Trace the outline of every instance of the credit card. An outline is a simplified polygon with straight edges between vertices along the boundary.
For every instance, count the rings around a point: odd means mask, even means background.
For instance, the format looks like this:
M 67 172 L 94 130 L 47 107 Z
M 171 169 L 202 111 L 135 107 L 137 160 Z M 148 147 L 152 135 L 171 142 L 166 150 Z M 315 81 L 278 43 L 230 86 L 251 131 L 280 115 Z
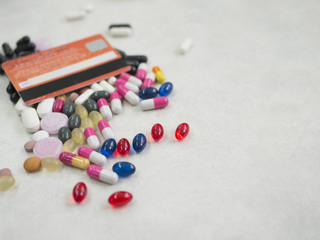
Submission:
M 109 43 L 102 35 L 98 34 L 93 36 L 53 48 L 2 63 L 2 66 L 8 77 L 23 100 L 27 104 L 33 104 L 41 101 L 47 98 L 59 95 L 84 87 L 93 83 L 130 70 L 130 66 L 127 65 L 125 60 L 121 56 Z

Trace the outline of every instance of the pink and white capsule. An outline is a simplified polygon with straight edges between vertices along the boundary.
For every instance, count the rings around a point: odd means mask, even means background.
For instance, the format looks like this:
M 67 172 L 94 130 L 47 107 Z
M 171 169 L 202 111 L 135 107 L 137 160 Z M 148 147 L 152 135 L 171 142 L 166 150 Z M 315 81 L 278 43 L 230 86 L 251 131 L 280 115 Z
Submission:
M 139 105 L 142 110 L 149 110 L 163 108 L 167 106 L 169 102 L 168 98 L 166 97 L 155 97 L 157 98 L 149 99 L 141 101 Z
M 115 86 L 123 85 L 125 86 L 132 91 L 137 94 L 139 91 L 139 87 L 138 87 L 135 85 L 123 79 L 117 79 L 115 83 Z
M 140 100 L 138 96 L 132 91 L 127 88 L 127 87 L 123 85 L 119 85 L 118 87 L 117 85 L 117 90 L 122 97 L 126 100 L 132 105 L 136 105 L 138 104 Z
M 116 91 L 110 94 L 111 108 L 113 113 L 118 114 L 122 111 L 121 99 L 119 93 Z
M 137 78 L 143 81 L 144 81 L 145 77 L 146 79 L 147 71 L 147 67 L 146 63 L 140 63 L 137 70 L 136 75 Z
M 154 83 L 155 79 L 155 74 L 153 72 L 149 72 L 146 77 L 141 87 L 141 89 L 148 88 L 148 87 L 152 87 Z
M 78 149 L 78 155 L 84 157 L 84 158 L 88 158 L 92 163 L 97 165 L 101 167 L 105 164 L 107 160 L 105 156 L 100 153 L 97 152 L 85 146 L 83 146 Z
M 112 113 L 107 101 L 105 98 L 99 98 L 97 102 L 99 109 L 100 112 L 104 118 L 104 119 L 108 120 L 108 121 L 112 119 Z
M 120 78 L 132 83 L 133 84 L 139 87 L 142 85 L 142 81 L 139 79 L 127 73 L 122 73 L 119 78 Z
M 101 133 L 105 139 L 114 138 L 114 134 L 112 129 L 111 128 L 109 124 L 106 120 L 100 120 L 98 123 L 98 127 Z
M 115 88 L 110 84 L 106 81 L 105 80 L 101 80 L 99 84 L 103 89 L 104 90 L 111 94 L 111 93 L 115 91 Z
M 89 127 L 84 130 L 84 134 L 88 144 L 90 147 L 91 148 L 96 150 L 97 149 L 100 147 L 100 142 L 94 130 L 94 129 Z
M 111 184 L 115 184 L 118 180 L 118 175 L 114 172 L 95 165 L 90 165 L 87 169 L 87 173 L 90 177 L 106 183 Z

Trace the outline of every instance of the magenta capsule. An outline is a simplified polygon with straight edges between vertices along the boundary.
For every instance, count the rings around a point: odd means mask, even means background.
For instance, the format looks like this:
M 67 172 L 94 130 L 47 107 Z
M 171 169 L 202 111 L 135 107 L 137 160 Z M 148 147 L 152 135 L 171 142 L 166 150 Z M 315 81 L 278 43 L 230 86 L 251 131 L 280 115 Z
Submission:
M 117 85 L 117 90 L 122 97 L 126 100 L 132 105 L 136 105 L 138 104 L 140 100 L 138 96 L 133 92 L 127 88 L 127 87 L 123 85 L 119 85 L 118 87 Z
M 144 81 L 145 77 L 146 79 L 147 71 L 147 67 L 146 63 L 140 63 L 138 67 L 138 69 L 136 73 L 136 77 L 141 80 Z
M 96 134 L 94 129 L 89 127 L 84 130 L 84 134 L 88 144 L 92 149 L 98 149 L 100 146 L 100 142 Z
M 105 156 L 100 153 L 97 152 L 85 146 L 83 146 L 78 149 L 78 155 L 88 159 L 93 163 L 97 165 L 102 167 L 105 164 L 107 160 Z
M 153 72 L 149 72 L 146 76 L 146 77 L 141 87 L 141 89 L 148 88 L 148 87 L 152 87 L 154 83 L 155 79 L 155 74 Z
M 59 160 L 63 163 L 67 165 L 68 165 L 79 168 L 84 170 L 85 169 L 90 165 L 90 161 L 86 158 L 79 156 L 76 155 L 72 153 L 66 152 L 61 152 L 59 156 Z
M 112 113 L 107 101 L 105 98 L 99 98 L 97 102 L 99 109 L 100 112 L 104 118 L 104 119 L 108 120 L 108 121 L 112 119 Z
M 117 174 L 114 172 L 95 165 L 90 165 L 87 169 L 87 173 L 90 177 L 106 183 L 111 184 L 115 184 L 118 180 L 118 174 Z
M 166 107 L 169 103 L 169 101 L 167 97 L 158 97 L 154 98 L 141 101 L 139 104 L 141 109 L 144 110 L 149 110 L 162 108 Z
M 121 100 L 119 93 L 116 91 L 110 94 L 111 108 L 113 113 L 118 114 L 122 111 L 122 107 Z
M 102 135 L 105 139 L 114 138 L 114 134 L 112 129 L 111 128 L 109 124 L 106 120 L 100 120 L 98 123 L 98 127 Z
M 63 111 L 63 107 L 64 107 L 66 96 L 64 95 L 60 95 L 62 96 L 59 96 L 56 98 L 52 108 L 53 113 L 54 112 L 61 112 Z
M 139 91 L 139 87 L 138 87 L 135 85 L 123 79 L 117 79 L 115 82 L 115 86 L 123 85 L 127 87 L 129 89 L 135 93 L 138 93 Z
M 119 78 L 123 79 L 134 84 L 139 87 L 142 85 L 142 81 L 139 79 L 127 73 L 122 73 Z

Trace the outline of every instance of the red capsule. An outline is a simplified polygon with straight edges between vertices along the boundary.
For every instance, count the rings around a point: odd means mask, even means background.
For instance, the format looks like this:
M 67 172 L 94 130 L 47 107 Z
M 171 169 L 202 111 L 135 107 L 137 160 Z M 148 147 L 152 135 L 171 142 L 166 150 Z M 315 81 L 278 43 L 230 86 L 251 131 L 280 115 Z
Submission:
M 74 200 L 78 203 L 82 202 L 85 198 L 87 194 L 87 188 L 85 184 L 86 183 L 80 182 L 76 184 L 73 190 L 73 196 Z
M 175 135 L 178 140 L 182 140 L 183 139 L 188 135 L 189 131 L 189 125 L 186 123 L 181 123 L 177 128 L 175 134 Z
M 116 192 L 111 195 L 108 200 L 111 205 L 115 207 L 119 207 L 124 205 L 128 203 L 132 200 L 133 197 L 131 193 L 124 191 L 118 191 L 120 192 Z
M 130 151 L 130 144 L 128 140 L 124 138 L 122 138 L 122 140 L 121 138 L 117 144 L 117 150 L 120 155 L 128 155 Z
M 151 130 L 151 134 L 153 138 L 155 141 L 159 141 L 163 136 L 164 132 L 163 128 L 161 124 L 158 123 L 154 125 Z

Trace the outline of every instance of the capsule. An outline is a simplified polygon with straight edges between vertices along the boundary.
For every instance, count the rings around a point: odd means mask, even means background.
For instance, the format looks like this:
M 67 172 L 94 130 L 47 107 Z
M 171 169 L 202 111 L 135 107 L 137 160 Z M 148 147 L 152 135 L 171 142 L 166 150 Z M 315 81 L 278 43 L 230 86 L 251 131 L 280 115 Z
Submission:
M 97 83 L 93 83 L 90 88 L 95 91 L 100 91 L 104 90 L 101 85 L 100 85 Z
M 16 54 L 19 54 L 20 52 L 27 51 L 34 51 L 36 46 L 35 45 L 34 43 L 30 42 L 29 43 L 20 45 L 17 46 L 14 51 L 15 51 Z
M 113 207 L 120 207 L 127 204 L 131 201 L 133 197 L 131 193 L 124 191 L 114 192 L 109 198 L 108 201 Z
M 37 113 L 35 109 L 33 108 L 26 108 L 21 114 L 23 124 L 26 129 L 29 133 L 33 133 L 39 130 L 40 128 L 40 121 Z
M 104 90 L 111 94 L 112 93 L 115 91 L 115 88 L 110 84 L 106 81 L 104 80 L 102 80 L 99 84 L 103 89 Z
M 127 73 L 122 73 L 119 78 L 120 78 L 132 83 L 133 84 L 134 84 L 139 87 L 142 85 L 142 81 L 139 79 Z
M 142 89 L 146 88 L 151 87 L 154 85 L 155 78 L 155 74 L 153 72 L 149 72 L 146 76 L 145 80 L 144 80 L 142 85 L 141 88 Z
M 75 109 L 75 104 L 72 102 L 66 102 L 63 107 L 63 108 L 62 112 L 68 116 L 69 118 L 73 113 L 74 115 Z
M 157 89 L 152 87 L 148 87 L 148 88 L 141 89 L 139 93 L 139 97 L 144 100 L 147 99 L 155 98 L 158 94 L 158 90 Z
M 20 95 L 16 92 L 15 92 L 9 95 L 9 97 L 10 101 L 15 104 L 17 103 L 20 98 Z
M 85 137 L 83 132 L 80 128 L 76 128 L 72 130 L 71 135 L 72 140 L 76 143 L 80 145 L 83 145 L 85 141 Z
M 111 171 L 95 165 L 90 165 L 87 169 L 87 173 L 90 177 L 106 183 L 111 184 L 115 184 L 118 180 L 118 175 L 112 171 Z
M 96 128 L 99 122 L 99 121 L 103 120 L 103 117 L 100 112 L 96 111 L 92 111 L 91 113 L 90 111 L 89 118 L 91 119 L 93 123 L 95 128 Z
M 164 75 L 160 68 L 158 66 L 154 66 L 156 67 L 153 67 L 152 71 L 153 71 L 156 77 L 156 80 L 161 83 L 164 83 L 165 81 L 166 80 Z
M 145 77 L 146 79 L 147 71 L 147 67 L 146 63 L 140 63 L 138 67 L 137 74 L 136 72 L 136 77 L 141 80 L 144 81 Z
M 99 110 L 102 115 L 104 119 L 108 120 L 108 121 L 112 119 L 112 113 L 108 103 L 106 99 L 102 98 L 100 98 L 97 102 L 99 109 Z
M 60 161 L 65 164 L 68 165 L 79 168 L 84 170 L 87 169 L 90 164 L 90 161 L 86 158 L 79 156 L 76 155 L 72 153 L 66 152 L 61 152 L 59 156 Z
M 77 145 L 75 141 L 71 139 L 68 139 L 68 140 L 64 142 L 62 149 L 62 151 L 66 152 L 70 152 L 72 153 L 75 149 Z
M 65 103 L 66 97 L 65 95 L 61 95 L 61 96 L 56 97 L 56 99 L 53 105 L 52 110 L 54 112 L 62 112 L 63 110 L 64 105 Z
M 91 163 L 92 162 L 94 164 L 102 167 L 105 164 L 107 160 L 105 156 L 100 153 L 97 152 L 85 146 L 83 146 L 78 149 L 78 155 L 89 159 Z
M 159 94 L 162 96 L 166 96 L 170 95 L 171 91 L 172 93 L 173 88 L 173 84 L 170 82 L 165 82 L 164 85 L 163 83 L 159 89 Z
M 145 135 L 141 133 L 140 133 L 136 135 L 133 140 L 132 145 L 134 150 L 138 153 L 143 151 L 146 145 L 147 141 Z
M 135 85 L 123 79 L 117 79 L 115 83 L 114 82 L 115 86 L 119 87 L 117 86 L 122 85 L 123 85 L 135 93 L 138 93 L 139 91 L 139 87 L 138 87 Z
M 92 120 L 88 117 L 87 117 L 81 120 L 81 128 L 85 129 L 88 128 L 94 128 L 94 126 Z
M 100 120 L 98 123 L 98 127 L 102 135 L 105 139 L 113 138 L 114 136 L 113 130 L 111 128 L 109 124 L 106 120 Z
M 70 139 L 71 137 L 71 132 L 69 128 L 67 127 L 62 127 L 59 129 L 58 136 L 59 140 L 63 143 Z
M 87 100 L 90 96 L 91 95 L 95 92 L 91 89 L 88 89 L 80 95 L 75 101 L 75 104 L 82 104 L 86 101 L 84 100 Z
M 0 179 L 0 190 L 2 191 L 6 190 L 10 188 L 15 184 L 15 180 L 13 176 L 1 176 Z M 113 174 L 117 175 L 116 173 Z
M 128 140 L 124 138 L 122 138 L 122 140 L 121 138 L 117 144 L 117 151 L 120 155 L 124 156 L 129 154 L 130 150 L 130 144 Z
M 50 157 L 46 157 L 46 158 L 41 159 L 41 166 L 49 171 L 53 171 L 57 170 L 60 166 L 60 161 L 55 158 Z
M 83 104 L 83 105 L 87 110 L 90 114 L 91 111 L 98 111 L 99 109 L 97 103 L 97 102 L 92 99 L 90 99 L 90 98 L 86 100 Z
M 133 92 L 123 85 L 119 85 L 117 88 L 117 90 L 122 97 L 126 100 L 132 105 L 137 105 L 139 102 L 140 101 L 138 96 Z
M 156 141 L 159 141 L 163 136 L 164 132 L 163 128 L 161 124 L 158 123 L 154 125 L 151 130 L 151 134 L 152 138 Z
M 48 98 L 44 100 L 38 104 L 37 108 L 37 112 L 40 118 L 43 118 L 47 113 L 51 113 L 52 111 L 53 105 L 55 101 L 55 99 L 53 98 Z
M 12 58 L 14 54 L 13 50 L 12 49 L 8 43 L 3 43 L 2 45 L 3 51 L 6 57 L 8 58 Z
M 109 33 L 111 36 L 118 37 L 126 37 L 131 35 L 133 31 L 131 25 L 129 24 L 113 24 L 109 26 Z
M 81 203 L 85 198 L 87 194 L 87 188 L 85 184 L 86 183 L 80 182 L 76 184 L 73 190 L 73 196 L 74 200 L 78 203 Z
M 78 104 L 80 105 L 76 105 L 75 109 L 75 113 L 79 115 L 81 119 L 83 119 L 87 117 L 88 117 L 88 112 L 86 108 L 82 105 Z
M 68 126 L 70 130 L 72 130 L 76 128 L 79 128 L 81 124 L 81 117 L 76 113 L 75 113 L 71 115 L 68 120 Z
M 7 85 L 6 92 L 9 94 L 13 94 L 11 93 L 16 92 L 16 90 L 12 83 L 10 81 L 9 84 Z M 1 59 L 0 60 L 0 66 L 2 62 L 1 63 Z M 1 58 L 1 56 L 0 57 Z
M 112 156 L 112 155 L 116 149 L 117 145 L 115 139 L 111 138 L 107 139 L 102 145 L 100 151 L 104 156 L 108 157 Z
M 126 177 L 132 175 L 135 171 L 136 170 L 134 165 L 128 162 L 122 161 L 124 162 L 118 162 L 113 165 L 113 171 L 119 175 L 117 176 Z
M 100 147 L 100 142 L 93 128 L 87 128 L 84 130 L 84 134 L 88 144 L 91 148 L 96 150 L 97 149 Z
M 119 93 L 115 91 L 116 92 L 111 93 L 110 98 L 111 104 L 111 108 L 113 113 L 118 114 L 122 111 L 122 107 L 121 100 Z
M 16 42 L 17 47 L 18 46 L 30 43 L 30 37 L 28 36 L 24 36 Z
M 141 109 L 145 111 L 145 110 L 149 110 L 163 108 L 167 106 L 169 102 L 168 98 L 166 97 L 156 97 L 156 98 L 144 100 L 139 103 Z
M 101 98 L 107 99 L 111 96 L 110 95 L 107 91 L 101 90 L 103 91 L 97 91 L 92 94 L 92 96 L 91 94 L 89 98 L 94 99 L 92 100 L 97 101 Z
M 175 133 L 175 137 L 179 140 L 182 140 L 183 139 L 188 135 L 189 131 L 189 125 L 186 123 L 181 123 L 177 128 Z

